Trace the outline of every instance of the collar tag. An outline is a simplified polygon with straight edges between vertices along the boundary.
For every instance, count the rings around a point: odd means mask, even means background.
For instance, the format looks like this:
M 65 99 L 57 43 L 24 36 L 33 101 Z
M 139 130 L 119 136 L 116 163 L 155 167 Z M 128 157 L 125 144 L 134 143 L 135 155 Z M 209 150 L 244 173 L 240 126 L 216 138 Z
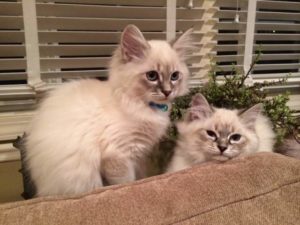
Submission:
M 151 103 L 150 101 L 149 106 L 155 109 L 158 109 L 164 112 L 168 111 L 168 105 L 166 104 L 160 104 L 152 102 Z

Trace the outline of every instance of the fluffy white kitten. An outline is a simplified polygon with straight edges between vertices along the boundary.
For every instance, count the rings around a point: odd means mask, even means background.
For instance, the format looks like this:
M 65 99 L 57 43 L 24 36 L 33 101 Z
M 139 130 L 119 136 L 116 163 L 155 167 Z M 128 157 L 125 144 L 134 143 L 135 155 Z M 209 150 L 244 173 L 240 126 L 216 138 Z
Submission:
M 242 156 L 257 152 L 271 152 L 273 149 L 275 135 L 272 129 L 269 119 L 261 114 L 262 109 L 262 105 L 258 104 L 243 112 L 236 110 L 230 110 L 223 108 L 211 108 L 203 95 L 199 94 L 192 99 L 191 106 L 184 121 L 178 123 L 178 127 L 179 137 L 173 158 L 172 159 L 167 171 L 172 172 L 186 168 L 198 163 L 209 161 L 226 161 L 235 157 Z
M 170 103 L 175 97 L 186 93 L 189 73 L 184 60 L 192 47 L 191 36 L 191 29 L 186 32 L 172 44 L 165 41 L 146 41 L 139 29 L 133 25 L 128 25 L 123 31 L 120 44 L 112 58 L 109 74 L 109 81 L 103 82 L 96 80 L 84 80 L 71 82 L 63 85 L 50 93 L 40 106 L 27 132 L 26 151 L 26 161 L 33 181 L 37 189 L 37 196 L 69 194 L 75 194 L 85 192 L 101 186 L 105 183 L 110 184 L 116 184 L 133 181 L 144 176 L 139 165 L 154 146 L 164 134 L 169 123 L 169 111 Z

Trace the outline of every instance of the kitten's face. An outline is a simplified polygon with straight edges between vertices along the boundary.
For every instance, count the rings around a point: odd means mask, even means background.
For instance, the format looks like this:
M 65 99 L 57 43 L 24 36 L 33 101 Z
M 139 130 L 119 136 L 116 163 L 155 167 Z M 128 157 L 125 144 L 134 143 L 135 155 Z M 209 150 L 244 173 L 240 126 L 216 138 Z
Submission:
M 201 95 L 197 95 L 192 102 L 192 106 L 189 110 L 186 122 L 188 124 L 194 123 L 197 129 L 195 129 L 195 144 L 200 153 L 204 153 L 207 158 L 216 160 L 223 161 L 236 157 L 245 152 L 255 152 L 258 147 L 258 138 L 256 134 L 255 127 L 256 118 L 261 109 L 261 105 L 257 105 L 242 113 L 234 110 L 211 108 L 204 97 Z
M 184 34 L 172 45 L 165 41 L 146 41 L 140 31 L 134 26 L 130 25 L 123 31 L 120 47 L 116 52 L 113 58 L 111 66 L 111 71 L 112 71 L 110 79 L 116 89 L 130 97 L 130 99 L 144 102 L 147 106 L 150 102 L 159 103 L 168 103 L 176 97 L 185 94 L 187 91 L 187 83 L 189 72 L 183 58 L 187 55 L 185 50 L 189 49 L 188 45 L 191 45 L 190 36 L 191 31 L 189 31 Z
M 234 111 L 222 109 L 216 109 L 210 117 L 203 121 L 203 127 L 199 131 L 199 146 L 206 146 L 200 148 L 210 158 L 221 161 L 225 161 L 232 158 L 236 157 L 242 153 L 249 150 L 249 148 L 253 148 L 253 144 L 256 146 L 255 142 L 253 143 L 253 136 L 255 136 L 255 130 L 247 129 L 246 125 L 241 122 L 236 112 Z
M 187 90 L 187 80 L 189 73 L 187 68 L 185 64 L 181 62 L 177 54 L 173 48 L 166 42 L 160 41 L 150 41 L 148 42 L 151 47 L 145 58 L 140 62 L 140 66 L 136 66 L 135 69 L 140 68 L 140 70 L 134 79 L 131 85 L 130 94 L 134 97 L 140 97 L 145 102 L 151 102 L 164 103 L 173 100 L 176 96 L 184 94 Z

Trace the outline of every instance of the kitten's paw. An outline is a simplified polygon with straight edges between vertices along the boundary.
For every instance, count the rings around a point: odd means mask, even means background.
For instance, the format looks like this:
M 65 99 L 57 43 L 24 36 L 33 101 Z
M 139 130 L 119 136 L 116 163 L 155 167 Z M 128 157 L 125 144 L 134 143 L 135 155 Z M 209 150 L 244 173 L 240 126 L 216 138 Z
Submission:
M 110 185 L 126 183 L 132 181 L 136 180 L 136 177 L 133 165 L 129 162 L 126 163 L 126 161 L 127 160 L 114 157 L 110 157 L 112 158 L 105 158 L 102 163 L 101 173 L 103 177 L 103 180 L 105 180 L 105 184 Z

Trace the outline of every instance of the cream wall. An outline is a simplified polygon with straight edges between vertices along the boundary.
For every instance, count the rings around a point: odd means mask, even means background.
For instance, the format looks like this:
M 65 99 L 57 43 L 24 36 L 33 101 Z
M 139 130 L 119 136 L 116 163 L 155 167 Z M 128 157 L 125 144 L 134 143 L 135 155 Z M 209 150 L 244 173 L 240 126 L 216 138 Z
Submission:
M 23 191 L 23 186 L 21 172 L 20 174 L 19 170 L 21 167 L 20 161 L 12 161 L 8 162 L 4 162 L 0 163 L 0 203 L 22 200 L 21 194 Z

